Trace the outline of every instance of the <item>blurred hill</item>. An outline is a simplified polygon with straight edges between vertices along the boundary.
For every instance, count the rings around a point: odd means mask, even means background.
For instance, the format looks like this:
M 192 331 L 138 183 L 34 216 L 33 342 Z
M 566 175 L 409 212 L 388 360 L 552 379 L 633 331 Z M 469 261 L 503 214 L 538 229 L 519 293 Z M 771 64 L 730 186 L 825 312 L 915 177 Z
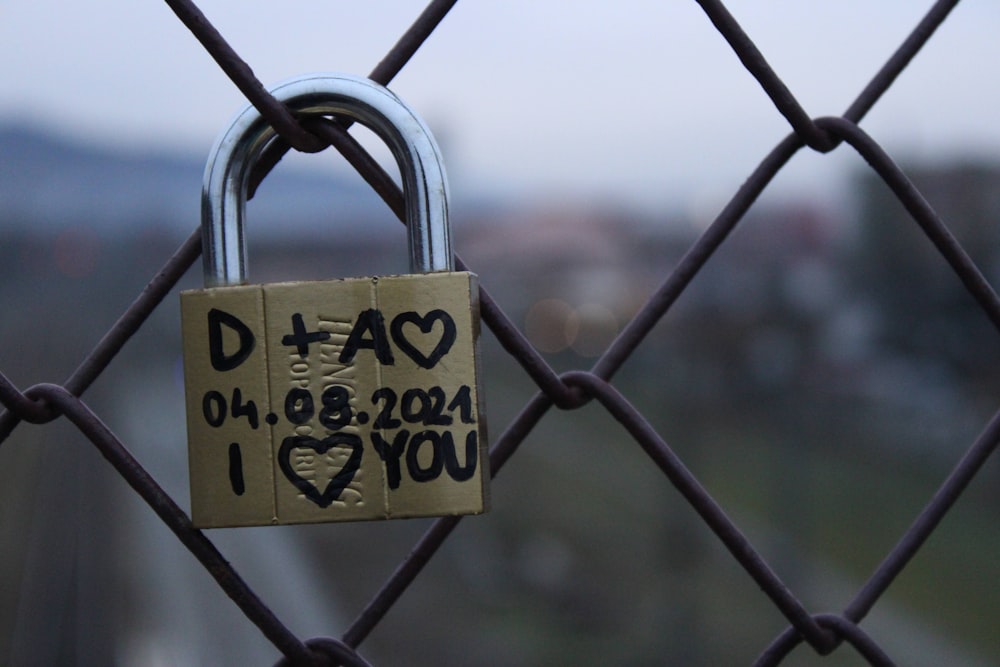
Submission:
M 95 230 L 121 232 L 138 227 L 156 227 L 163 231 L 188 231 L 198 224 L 200 213 L 200 188 L 206 157 L 114 151 L 63 138 L 27 126 L 0 126 L 0 204 L 6 228 L 34 227 L 41 223 L 55 227 L 85 222 Z M 351 183 L 347 176 L 313 170 L 277 168 L 261 188 L 263 203 L 254 207 L 255 233 L 265 236 L 307 231 L 310 224 L 334 218 L 341 223 L 371 218 L 375 201 L 368 188 L 359 182 Z

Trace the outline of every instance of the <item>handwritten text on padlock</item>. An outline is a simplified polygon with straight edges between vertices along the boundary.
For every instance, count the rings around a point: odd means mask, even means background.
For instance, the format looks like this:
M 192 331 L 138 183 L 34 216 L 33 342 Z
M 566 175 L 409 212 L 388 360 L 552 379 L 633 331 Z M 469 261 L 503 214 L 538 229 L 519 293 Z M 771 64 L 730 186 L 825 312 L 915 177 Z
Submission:
M 471 425 L 476 423 L 471 387 L 461 384 L 451 397 L 439 386 L 407 388 L 400 393 L 389 387 L 378 387 L 370 398 L 375 418 L 366 410 L 355 411 L 347 386 L 332 383 L 318 396 L 321 407 L 317 415 L 315 395 L 305 387 L 291 387 L 283 399 L 283 416 L 294 427 L 301 427 L 317 416 L 320 424 L 333 435 L 319 439 L 300 432 L 283 439 L 278 455 L 279 467 L 291 483 L 319 507 L 329 506 L 348 485 L 360 466 L 363 449 L 362 439 L 356 434 L 337 432 L 347 425 L 371 423 L 370 444 L 385 465 L 386 481 L 390 490 L 399 488 L 404 467 L 410 480 L 429 483 L 445 472 L 458 483 L 472 478 L 478 464 L 478 431 L 474 428 L 464 433 L 464 464 L 460 463 L 452 430 L 410 430 L 402 427 Z M 421 368 L 431 369 L 449 352 L 457 336 L 454 321 L 446 311 L 437 308 L 422 316 L 411 310 L 394 316 L 388 330 L 397 349 Z M 215 307 L 208 312 L 209 354 L 212 367 L 220 372 L 235 369 L 249 357 L 256 345 L 256 335 L 240 318 Z M 360 312 L 338 358 L 341 363 L 350 364 L 358 354 L 368 349 L 383 366 L 396 364 L 382 312 L 374 308 Z M 241 387 L 233 387 L 228 396 L 217 389 L 209 389 L 202 398 L 202 414 L 208 426 L 219 428 L 229 419 L 245 418 L 251 430 L 259 429 L 261 419 L 256 400 L 244 397 Z M 290 462 L 293 449 L 310 449 L 322 455 L 335 446 L 351 450 L 347 463 L 323 491 L 295 472 Z M 308 331 L 300 313 L 292 315 L 289 333 L 282 338 L 282 345 L 293 349 L 301 359 L 309 356 L 309 345 L 330 339 L 329 331 Z M 429 334 L 439 321 L 443 327 L 440 338 L 426 355 L 405 336 L 404 324 L 414 324 L 422 334 Z M 241 466 L 233 460 L 230 467 L 230 481 L 234 493 L 241 494 L 244 487 Z M 236 349 L 225 350 L 226 329 L 237 338 Z M 281 421 L 277 412 L 268 412 L 262 419 L 273 427 Z M 380 430 L 395 432 L 391 437 L 384 437 Z
M 390 327 L 393 343 L 420 367 L 430 370 L 450 350 L 456 339 L 456 328 L 453 318 L 444 310 L 434 309 L 422 317 L 414 311 L 401 312 L 393 318 Z M 221 371 L 231 370 L 246 360 L 255 347 L 256 336 L 243 321 L 227 312 L 214 308 L 208 312 L 210 361 L 214 369 Z M 382 365 L 392 365 L 396 362 L 386 334 L 384 317 L 378 309 L 368 309 L 360 312 L 339 357 L 340 363 L 350 363 L 360 349 L 370 349 Z M 282 345 L 295 347 L 302 358 L 307 357 L 310 343 L 328 340 L 332 334 L 324 331 L 307 332 L 300 313 L 292 316 L 292 332 L 282 338 Z M 429 333 L 436 322 L 441 322 L 444 329 L 439 342 L 426 356 L 407 338 L 403 327 L 407 324 L 415 324 L 423 334 Z M 228 354 L 223 348 L 223 326 L 233 330 L 239 337 L 238 349 Z

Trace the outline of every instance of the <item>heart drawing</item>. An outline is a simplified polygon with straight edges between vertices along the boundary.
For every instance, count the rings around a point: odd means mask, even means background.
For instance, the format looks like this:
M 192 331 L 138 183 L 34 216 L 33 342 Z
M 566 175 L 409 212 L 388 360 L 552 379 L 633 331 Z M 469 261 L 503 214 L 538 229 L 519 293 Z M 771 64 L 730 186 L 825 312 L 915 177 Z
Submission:
M 284 438 L 278 453 L 279 467 L 287 479 L 310 500 L 322 508 L 326 508 L 339 498 L 341 493 L 353 479 L 360 466 L 363 450 L 362 441 L 358 435 L 344 433 L 336 433 L 320 440 L 309 436 L 299 435 Z M 330 480 L 323 491 L 312 481 L 301 476 L 293 469 L 291 462 L 292 449 L 313 449 L 320 457 L 335 447 L 351 447 L 351 452 L 347 461 L 342 467 Z
M 396 345 L 419 366 L 426 369 L 433 368 L 444 355 L 450 350 L 456 339 L 457 332 L 455 322 L 448 313 L 441 309 L 433 309 L 423 317 L 412 311 L 401 313 L 394 318 L 390 328 L 391 336 Z M 418 328 L 421 334 L 429 334 L 438 320 L 443 324 L 443 331 L 440 339 L 428 355 L 424 355 L 419 348 L 410 341 L 404 332 L 404 324 L 413 324 Z

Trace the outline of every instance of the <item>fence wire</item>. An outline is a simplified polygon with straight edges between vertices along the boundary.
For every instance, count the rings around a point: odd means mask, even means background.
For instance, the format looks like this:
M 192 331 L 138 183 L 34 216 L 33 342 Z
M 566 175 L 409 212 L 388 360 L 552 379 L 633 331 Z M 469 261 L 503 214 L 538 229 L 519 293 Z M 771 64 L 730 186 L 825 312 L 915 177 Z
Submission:
M 594 400 L 620 423 L 789 623 L 787 629 L 764 645 L 755 665 L 778 665 L 803 641 L 822 657 L 838 650 L 854 650 L 872 665 L 893 665 L 892 657 L 861 625 L 990 457 L 1000 438 L 1000 413 L 996 414 L 871 575 L 840 614 L 815 613 L 806 608 L 692 472 L 637 409 L 614 387 L 613 378 L 725 241 L 763 191 L 792 157 L 805 148 L 825 154 L 845 143 L 860 154 L 891 191 L 946 261 L 993 324 L 1000 330 L 1000 300 L 979 269 L 923 196 L 883 149 L 858 124 L 948 16 L 958 0 L 937 2 L 841 116 L 814 119 L 807 113 L 721 1 L 698 0 L 704 12 L 791 127 L 792 132 L 769 153 L 590 370 L 556 373 L 483 287 L 481 294 L 481 319 L 539 389 L 495 440 L 489 457 L 494 478 L 550 409 L 574 410 Z M 0 373 L 0 400 L 6 409 L 0 416 L 0 436 L 4 441 L 20 423 L 46 424 L 63 415 L 86 436 L 204 567 L 239 608 L 284 656 L 281 665 L 368 664 L 358 649 L 452 533 L 461 517 L 437 519 L 338 639 L 296 637 L 252 590 L 203 532 L 193 528 L 191 520 L 81 398 L 192 265 L 201 252 L 201 230 L 196 230 L 164 265 L 126 311 L 62 385 L 39 384 L 22 391 Z M 348 126 L 336 120 L 311 121 L 305 126 L 272 97 L 216 29 L 190 0 L 165 0 L 222 69 L 283 138 L 257 166 L 251 192 L 289 148 L 313 153 L 333 144 L 397 214 L 403 220 L 402 193 L 392 180 L 347 132 Z M 369 76 L 380 83 L 388 85 L 454 5 L 453 1 L 432 1 Z M 473 269 L 458 258 L 460 269 Z

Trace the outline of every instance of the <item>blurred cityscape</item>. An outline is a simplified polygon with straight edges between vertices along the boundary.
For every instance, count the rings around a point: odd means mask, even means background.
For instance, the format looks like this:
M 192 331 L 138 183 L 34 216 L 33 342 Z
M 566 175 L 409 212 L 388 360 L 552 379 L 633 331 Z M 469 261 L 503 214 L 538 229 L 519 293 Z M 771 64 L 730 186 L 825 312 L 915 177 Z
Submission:
M 870 173 L 858 173 L 840 207 L 763 197 L 617 374 L 615 384 L 682 458 L 811 611 L 834 611 L 845 607 L 994 413 L 1000 375 L 1000 335 L 886 186 Z M 360 650 L 379 665 L 747 665 L 788 624 L 622 429 L 599 407 L 548 415 L 494 482 L 492 513 L 467 519 Z M 14 665 L 170 665 L 271 664 L 279 656 L 81 435 L 62 423 L 43 427 L 21 424 L 0 450 L 0 663 Z M 202 163 L 197 158 L 108 153 L 18 126 L 0 130 L 0 287 L 6 315 L 0 320 L 0 369 L 20 387 L 64 380 L 197 224 Z M 660 217 L 563 201 L 519 203 L 457 199 L 453 206 L 455 247 L 493 297 L 558 371 L 589 367 L 664 280 L 710 221 L 675 211 Z M 906 665 L 991 665 L 999 661 L 1000 535 L 996 529 L 1000 469 L 994 459 L 862 626 Z M 414 520 L 385 523 L 218 530 L 208 535 L 266 601 L 299 636 L 340 635 L 429 524 Z M 404 272 L 403 229 L 360 181 L 278 167 L 249 206 L 251 280 L 258 282 Z M 83 397 L 184 509 L 189 506 L 178 297 L 172 294 Z M 904 168 L 994 286 L 1000 278 L 1000 163 L 906 164 Z M 538 389 L 484 327 L 485 392 L 494 439 Z M 201 284 L 200 263 L 188 272 L 183 288 Z

